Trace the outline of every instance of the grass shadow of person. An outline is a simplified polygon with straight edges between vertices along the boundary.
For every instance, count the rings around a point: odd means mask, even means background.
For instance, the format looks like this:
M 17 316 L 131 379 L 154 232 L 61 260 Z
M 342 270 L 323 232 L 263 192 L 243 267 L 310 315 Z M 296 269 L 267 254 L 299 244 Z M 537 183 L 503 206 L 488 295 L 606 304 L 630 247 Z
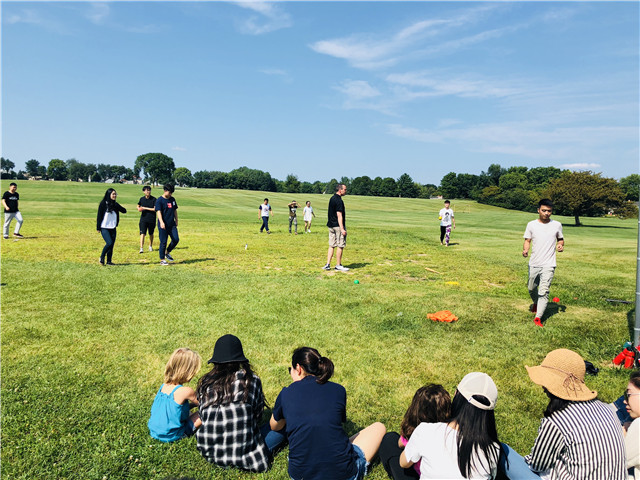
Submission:
M 209 261 L 213 261 L 217 260 L 213 257 L 207 257 L 209 258 L 194 259 L 177 261 L 174 263 L 179 264 L 186 264 L 201 263 Z
M 636 308 L 638 307 L 633 307 L 632 309 L 627 312 L 627 318 L 629 333 L 629 337 L 630 339 L 634 339 L 635 326 Z
M 343 265 L 346 267 L 350 269 L 356 269 L 365 267 L 371 263 L 354 263 Z
M 547 306 L 543 316 L 542 320 L 546 322 L 549 318 L 555 315 L 560 312 L 565 312 L 567 307 L 565 305 L 553 302 L 550 302 Z

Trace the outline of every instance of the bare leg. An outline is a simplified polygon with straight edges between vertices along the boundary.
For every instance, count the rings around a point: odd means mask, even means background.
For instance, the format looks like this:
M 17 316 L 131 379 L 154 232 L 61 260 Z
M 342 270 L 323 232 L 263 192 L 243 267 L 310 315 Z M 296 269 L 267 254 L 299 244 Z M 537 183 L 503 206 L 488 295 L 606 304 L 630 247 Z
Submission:
M 341 260 L 342 258 L 343 248 L 337 247 L 336 255 L 336 259 L 337 265 L 341 265 L 342 264 Z
M 370 462 L 377 453 L 383 438 L 386 432 L 386 428 L 381 422 L 377 422 L 365 428 L 350 438 L 351 443 L 357 446 L 364 452 L 367 462 Z
M 327 260 L 327 264 L 330 264 L 333 256 L 334 251 L 334 247 L 329 247 L 328 249 Z
M 143 249 L 144 245 L 145 234 L 141 234 L 140 237 L 140 248 Z
M 153 245 L 153 241 L 154 237 L 153 234 L 149 234 L 149 238 L 150 242 L 149 245 L 151 248 Z
M 194 425 L 194 429 L 198 429 L 202 424 L 202 422 L 198 412 L 196 411 L 190 415 L 190 419 L 193 423 Z

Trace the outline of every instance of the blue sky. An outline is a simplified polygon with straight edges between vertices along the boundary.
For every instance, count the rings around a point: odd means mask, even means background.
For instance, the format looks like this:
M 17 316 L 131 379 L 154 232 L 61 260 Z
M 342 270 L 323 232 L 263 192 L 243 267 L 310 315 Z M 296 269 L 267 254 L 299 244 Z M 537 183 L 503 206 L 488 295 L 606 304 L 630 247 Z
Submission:
M 132 166 L 139 154 L 161 151 L 189 170 L 230 170 L 242 166 L 264 170 L 283 180 L 290 172 L 307 181 L 365 175 L 397 178 L 406 171 L 418 182 L 438 184 L 447 172 L 479 174 L 491 164 L 588 169 L 617 179 L 639 171 L 639 2 L 135 2 L 2 2 L 2 154 L 21 168 L 31 157 L 46 165 L 53 158 Z

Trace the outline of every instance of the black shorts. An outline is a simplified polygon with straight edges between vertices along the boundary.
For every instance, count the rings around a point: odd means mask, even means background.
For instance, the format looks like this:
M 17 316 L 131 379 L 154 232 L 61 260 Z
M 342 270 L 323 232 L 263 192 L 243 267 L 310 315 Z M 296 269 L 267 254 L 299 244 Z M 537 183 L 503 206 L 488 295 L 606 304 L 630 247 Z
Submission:
M 150 222 L 141 220 L 139 223 L 140 234 L 143 235 L 147 233 L 148 230 L 149 235 L 153 235 L 154 233 L 156 223 L 153 221 Z

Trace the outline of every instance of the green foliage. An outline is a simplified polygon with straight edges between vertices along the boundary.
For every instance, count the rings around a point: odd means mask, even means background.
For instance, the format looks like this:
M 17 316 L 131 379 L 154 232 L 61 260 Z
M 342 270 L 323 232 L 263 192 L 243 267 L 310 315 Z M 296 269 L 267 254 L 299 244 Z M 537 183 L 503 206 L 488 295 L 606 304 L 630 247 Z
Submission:
M 622 190 L 626 197 L 626 200 L 637 202 L 639 200 L 640 186 L 640 174 L 632 174 L 628 176 L 620 179 L 619 183 Z
M 52 159 L 49 163 L 47 171 L 47 176 L 52 179 L 57 180 L 67 180 L 68 176 L 67 170 L 65 162 L 59 159 Z
M 164 184 L 173 181 L 173 174 L 176 168 L 173 159 L 162 153 L 146 153 L 148 154 L 139 155 L 136 160 L 133 171 L 133 172 L 137 177 L 142 169 L 147 177 L 148 177 L 153 184 Z
M 174 172 L 173 176 L 176 182 L 181 186 L 185 186 L 189 187 L 193 185 L 194 180 L 190 170 L 184 167 L 178 167 Z
M 559 256 L 551 294 L 562 299 L 544 329 L 534 328 L 528 305 L 526 260 L 520 255 L 525 224 L 536 216 L 460 200 L 454 202 L 457 226 L 449 248 L 440 247 L 437 216 L 442 200 L 345 196 L 350 238 L 344 257 L 347 273 L 320 271 L 327 251 L 325 222 L 328 195 L 307 195 L 317 214 L 311 234 L 288 235 L 285 209 L 291 194 L 232 190 L 177 189 L 175 195 L 180 206 L 180 243 L 174 252 L 175 264 L 159 267 L 157 252 L 138 254 L 138 185 L 118 185 L 118 199 L 130 212 L 121 216 L 112 269 L 96 263 L 104 242 L 92 226 L 106 186 L 86 183 L 18 181 L 27 239 L 2 243 L 1 406 L 2 478 L 19 480 L 196 478 L 200 480 L 279 480 L 287 477 L 287 450 L 276 456 L 272 470 L 262 476 L 213 466 L 201 459 L 193 438 L 165 445 L 150 438 L 145 424 L 168 357 L 176 347 L 189 346 L 208 359 L 218 336 L 229 332 L 239 336 L 272 406 L 280 389 L 291 382 L 286 370 L 293 348 L 310 344 L 336 363 L 334 380 L 347 388 L 348 434 L 378 420 L 396 432 L 416 389 L 429 382 L 441 383 L 452 394 L 465 372 L 485 371 L 496 381 L 500 397 L 496 412 L 499 437 L 523 455 L 531 449 L 547 399 L 540 387 L 529 381 L 524 365 L 536 365 L 554 348 L 571 348 L 600 368 L 600 374 L 586 380 L 604 402 L 616 400 L 628 383 L 628 371 L 612 368 L 610 363 L 628 337 L 628 306 L 606 303 L 605 298 L 634 300 L 637 221 L 595 217 L 582 229 L 565 224 L 572 218 L 553 216 L 564 223 L 568 249 Z M 260 234 L 256 208 L 266 195 L 276 210 L 269 235 Z M 425 315 L 446 308 L 461 318 L 454 324 L 432 323 Z M 383 467 L 374 460 L 367 479 L 387 480 Z M 205 364 L 191 386 L 209 369 Z
M 442 196 L 446 198 L 458 198 L 458 192 L 456 180 L 457 176 L 456 172 L 450 172 L 443 177 L 441 181 L 439 189 Z
M 417 198 L 419 194 L 419 190 L 410 175 L 404 173 L 398 178 L 397 185 L 397 192 L 400 197 L 411 198 Z
M 589 171 L 582 172 L 565 172 L 558 178 L 551 180 L 546 191 L 547 196 L 553 200 L 555 212 L 562 215 L 573 215 L 576 225 L 580 225 L 579 216 L 597 216 L 604 215 L 609 211 L 622 206 L 625 196 L 615 179 L 602 177 L 600 173 L 595 174 Z
M 286 178 L 284 185 L 284 191 L 288 193 L 296 193 L 300 191 L 300 182 L 296 176 L 292 174 L 288 174 Z
M 4 172 L 8 173 L 13 170 L 14 167 L 15 169 L 15 163 L 10 160 L 3 157 L 0 157 L 0 165 L 1 163 L 0 169 Z
M 39 175 L 39 167 L 40 165 L 38 161 L 34 159 L 31 159 L 26 162 L 25 166 L 27 174 L 34 177 Z

